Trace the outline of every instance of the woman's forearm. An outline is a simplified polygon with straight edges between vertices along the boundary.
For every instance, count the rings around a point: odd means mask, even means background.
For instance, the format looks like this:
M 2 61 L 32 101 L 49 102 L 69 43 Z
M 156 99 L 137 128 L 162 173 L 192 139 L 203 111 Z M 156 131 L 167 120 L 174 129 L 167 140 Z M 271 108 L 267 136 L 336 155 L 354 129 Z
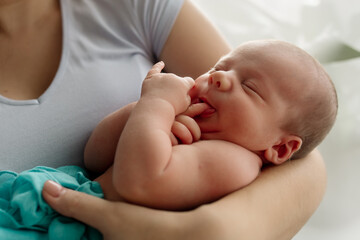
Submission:
M 214 218 L 219 226 L 217 230 L 224 230 L 220 233 L 221 239 L 254 239 L 259 240 L 264 239 L 269 240 L 273 239 L 275 240 L 290 239 L 300 230 L 315 211 L 319 205 L 325 192 L 326 186 L 326 169 L 322 158 L 318 151 L 316 150 L 304 159 L 294 160 L 279 166 L 267 169 L 249 186 L 230 195 L 215 203 L 204 207 L 209 211 L 213 213 Z
M 115 153 L 118 141 L 122 131 L 129 117 L 132 110 L 136 104 L 135 102 L 125 106 L 109 115 L 100 122 L 96 127 L 92 133 L 86 145 L 84 152 L 84 162 L 87 169 L 94 172 L 99 173 L 103 172 L 113 164 L 114 158 Z
M 211 204 L 204 205 L 192 211 L 180 212 L 161 211 L 120 202 L 111 202 L 79 192 L 61 188 L 49 189 L 49 184 L 44 189 L 44 198 L 55 210 L 66 216 L 72 217 L 84 222 L 100 230 L 103 234 L 105 239 L 139 239 L 178 240 L 190 239 L 225 240 L 229 239 L 264 240 L 287 240 L 292 238 L 306 222 L 319 205 L 324 193 L 326 185 L 326 170 L 321 156 L 318 152 L 314 152 L 305 159 L 301 159 L 266 170 L 250 185 Z

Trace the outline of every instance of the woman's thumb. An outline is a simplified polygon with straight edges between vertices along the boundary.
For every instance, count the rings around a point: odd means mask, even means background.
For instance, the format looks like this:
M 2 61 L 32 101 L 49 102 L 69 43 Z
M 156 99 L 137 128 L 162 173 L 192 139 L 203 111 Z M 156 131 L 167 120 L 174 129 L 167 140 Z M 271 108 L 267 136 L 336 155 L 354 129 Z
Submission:
M 65 188 L 58 184 L 50 180 L 45 182 L 42 193 L 43 197 L 48 204 L 56 211 L 61 214 L 68 217 L 74 218 L 101 231 L 105 228 L 106 222 L 101 216 L 105 216 L 109 205 L 108 205 L 106 200 L 87 194 Z

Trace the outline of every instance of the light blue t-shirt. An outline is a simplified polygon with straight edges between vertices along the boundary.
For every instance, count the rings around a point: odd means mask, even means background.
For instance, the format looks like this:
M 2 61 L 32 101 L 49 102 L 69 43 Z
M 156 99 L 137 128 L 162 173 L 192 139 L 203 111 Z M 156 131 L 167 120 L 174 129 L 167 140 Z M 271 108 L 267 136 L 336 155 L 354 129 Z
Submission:
M 147 72 L 159 56 L 183 3 L 183 0 L 61 0 L 63 31 L 63 48 L 59 67 L 55 77 L 49 88 L 37 99 L 21 101 L 13 100 L 0 96 L 0 170 L 10 170 L 18 172 L 40 165 L 52 167 L 57 167 L 65 165 L 81 165 L 83 160 L 83 150 L 87 140 L 93 130 L 100 120 L 110 113 L 127 104 L 138 99 L 140 95 L 141 84 Z

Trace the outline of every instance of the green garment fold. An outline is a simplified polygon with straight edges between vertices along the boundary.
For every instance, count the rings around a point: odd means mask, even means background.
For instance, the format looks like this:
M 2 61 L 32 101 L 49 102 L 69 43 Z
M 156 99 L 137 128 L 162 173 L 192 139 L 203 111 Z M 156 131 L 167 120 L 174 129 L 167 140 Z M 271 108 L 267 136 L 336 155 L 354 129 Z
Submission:
M 54 240 L 58 239 L 75 240 L 93 240 L 102 239 L 101 234 L 97 230 L 78 221 L 61 215 L 54 211 L 44 200 L 41 193 L 44 183 L 48 180 L 52 180 L 67 188 L 75 190 L 103 198 L 103 193 L 100 184 L 87 178 L 85 170 L 76 166 L 68 166 L 57 168 L 57 169 L 39 166 L 29 170 L 19 173 L 8 171 L 0 171 L 0 239 L 5 240 L 33 240 Z

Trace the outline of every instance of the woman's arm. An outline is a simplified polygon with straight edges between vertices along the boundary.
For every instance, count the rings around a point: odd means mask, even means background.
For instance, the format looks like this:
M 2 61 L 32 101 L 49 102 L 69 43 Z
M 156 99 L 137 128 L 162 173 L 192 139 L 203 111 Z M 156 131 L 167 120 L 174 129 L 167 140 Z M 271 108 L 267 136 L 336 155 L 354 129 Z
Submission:
M 218 31 L 196 6 L 189 0 L 185 0 L 181 10 L 160 56 L 160 60 L 164 61 L 166 65 L 165 68 L 166 72 L 170 72 L 180 76 L 189 76 L 195 79 L 195 78 L 208 71 L 219 59 L 230 51 L 231 47 Z
M 287 162 L 283 165 L 270 168 L 263 171 L 258 178 L 252 184 L 245 188 L 228 196 L 212 205 L 206 206 L 211 213 L 218 219 L 217 224 L 222 236 L 226 236 L 221 239 L 275 239 L 279 240 L 284 239 L 290 239 L 298 232 L 311 216 L 320 204 L 326 189 L 326 169 L 322 158 L 319 152 L 315 149 L 307 158 Z
M 45 199 L 56 211 L 84 222 L 100 230 L 104 235 L 104 239 L 142 239 L 171 239 L 175 240 L 194 239 L 225 239 L 287 240 L 292 238 L 306 222 L 317 208 L 324 194 L 326 185 L 326 173 L 323 160 L 318 152 L 314 151 L 308 157 L 265 170 L 254 182 L 247 187 L 224 198 L 212 204 L 202 206 L 192 211 L 184 212 L 172 212 L 155 210 L 120 202 L 111 202 L 78 192 L 62 188 L 54 187 L 49 181 L 45 185 L 43 195 Z
M 114 156 L 116 151 L 117 144 L 122 131 L 130 115 L 130 114 L 136 103 L 129 104 L 105 117 L 96 127 L 92 133 L 86 145 L 84 152 L 84 162 L 87 169 L 95 173 L 102 173 L 112 165 L 114 160 Z

